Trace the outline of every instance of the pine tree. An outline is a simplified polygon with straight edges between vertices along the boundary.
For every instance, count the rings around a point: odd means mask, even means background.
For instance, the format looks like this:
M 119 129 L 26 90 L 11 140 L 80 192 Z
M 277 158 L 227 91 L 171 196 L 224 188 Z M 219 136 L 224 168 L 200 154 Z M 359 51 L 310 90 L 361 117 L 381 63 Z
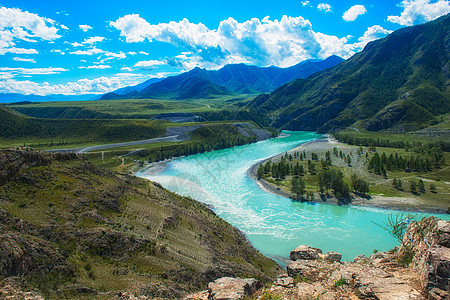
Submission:
M 421 193 L 425 193 L 426 192 L 424 183 L 422 179 L 419 179 L 418 184 L 418 188 Z

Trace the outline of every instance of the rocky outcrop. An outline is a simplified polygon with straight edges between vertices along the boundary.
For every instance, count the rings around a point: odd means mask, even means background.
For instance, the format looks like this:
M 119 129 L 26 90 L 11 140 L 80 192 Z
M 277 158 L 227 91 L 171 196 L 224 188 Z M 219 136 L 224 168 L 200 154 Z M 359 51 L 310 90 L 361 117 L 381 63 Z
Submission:
M 208 284 L 208 290 L 193 294 L 192 294 L 182 299 L 185 300 L 239 300 L 245 297 L 253 294 L 263 286 L 260 281 L 253 278 L 249 278 L 241 279 L 243 278 L 222 277 Z
M 60 153 L 40 152 L 36 152 L 28 148 L 20 150 L 2 150 L 0 153 L 0 186 L 6 183 L 10 179 L 17 175 L 21 169 L 27 169 L 33 167 L 49 165 L 52 162 L 56 160 L 61 161 L 77 159 L 79 157 L 73 153 Z
M 253 294 L 258 289 L 262 286 L 260 282 L 253 278 L 249 278 L 245 279 L 237 278 L 225 277 L 216 280 L 208 284 L 209 298 L 216 300 L 235 300 L 242 299 L 244 296 Z
M 419 222 L 414 222 L 409 225 L 399 251 L 399 255 L 405 257 L 412 257 L 411 262 L 411 267 L 419 274 L 421 287 L 425 294 L 431 299 L 450 299 L 450 222 L 431 217 L 423 219 Z
M 298 246 L 290 255 L 291 261 L 286 265 L 287 273 L 279 275 L 271 287 L 257 291 L 252 299 L 375 299 L 383 300 L 400 299 L 428 299 L 439 300 L 450 299 L 449 289 L 450 257 L 450 222 L 441 220 L 431 217 L 418 222 L 412 221 L 407 229 L 401 246 L 384 253 L 376 253 L 368 257 L 361 255 L 357 256 L 352 262 L 340 262 L 342 254 L 335 252 L 329 252 L 323 255 L 320 249 L 304 245 Z M 244 292 L 243 284 L 245 280 L 233 278 L 224 278 L 209 284 L 209 290 L 193 295 L 185 299 L 242 299 Z
M 319 254 L 323 254 L 321 250 L 317 248 L 313 248 L 305 245 L 299 245 L 295 250 L 291 251 L 290 255 L 290 259 L 293 261 L 300 260 L 314 260 L 319 258 Z

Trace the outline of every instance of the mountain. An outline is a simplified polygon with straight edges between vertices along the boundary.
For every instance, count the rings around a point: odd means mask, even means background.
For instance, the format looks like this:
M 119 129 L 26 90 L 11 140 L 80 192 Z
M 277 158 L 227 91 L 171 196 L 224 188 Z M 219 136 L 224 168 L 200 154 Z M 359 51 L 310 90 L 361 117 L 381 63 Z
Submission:
M 450 77 L 449 55 L 450 45 L 450 15 L 446 15 L 434 21 L 420 25 L 401 29 L 392 33 L 385 38 L 369 43 L 361 52 L 332 68 L 315 74 L 307 78 L 293 81 L 279 88 L 269 95 L 259 95 L 248 106 L 270 115 L 274 121 L 272 125 L 278 128 L 297 130 L 316 130 L 326 132 L 347 127 L 358 121 L 368 130 L 376 131 L 380 130 L 403 131 L 420 129 L 436 122 L 436 116 L 450 112 L 450 93 L 449 89 Z
M 56 94 L 44 96 L 36 95 L 31 94 L 27 95 L 15 93 L 0 93 L 0 103 L 11 103 L 28 101 L 31 102 L 37 102 L 60 101 L 79 101 L 98 100 L 100 97 L 100 95 L 93 94 L 77 95 L 66 95 Z
M 150 79 L 145 81 L 145 82 L 138 84 L 134 86 L 130 86 L 118 89 L 110 93 L 113 93 L 119 95 L 123 95 L 128 94 L 135 91 L 138 92 L 140 92 L 147 87 L 152 84 L 160 81 L 164 79 L 165 78 L 152 78 Z
M 135 91 L 125 94 L 119 94 L 116 92 L 106 94 L 100 99 L 145 98 L 161 98 L 186 99 L 207 98 L 219 95 L 224 95 L 237 93 L 244 94 L 267 92 L 272 91 L 281 85 L 298 78 L 305 78 L 314 73 L 336 65 L 343 61 L 342 57 L 332 56 L 324 60 L 320 61 L 308 60 L 291 67 L 286 68 L 270 67 L 264 68 L 242 64 L 230 64 L 217 71 L 210 71 L 205 69 L 197 68 L 185 73 L 175 76 L 170 77 L 150 85 L 141 91 Z

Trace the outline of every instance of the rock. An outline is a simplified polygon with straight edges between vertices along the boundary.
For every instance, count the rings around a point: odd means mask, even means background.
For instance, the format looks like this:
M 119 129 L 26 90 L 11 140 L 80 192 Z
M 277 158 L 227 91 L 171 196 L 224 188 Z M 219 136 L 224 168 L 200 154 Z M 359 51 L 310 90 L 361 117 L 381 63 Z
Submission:
M 354 258 L 353 263 L 361 264 L 365 264 L 369 263 L 369 259 L 365 256 L 363 255 L 359 255 Z
M 261 282 L 253 278 L 246 279 L 227 277 L 223 277 L 212 282 L 208 284 L 208 288 L 210 296 L 210 299 L 219 300 L 236 300 L 241 299 L 245 296 L 255 293 L 257 289 L 261 287 Z
M 279 286 L 287 288 L 291 288 L 294 287 L 294 278 L 288 276 L 288 274 L 285 274 L 278 276 L 275 282 L 274 283 L 275 286 Z
M 321 250 L 317 248 L 313 248 L 305 245 L 300 245 L 294 250 L 290 252 L 290 259 L 294 261 L 299 260 L 315 260 L 319 258 L 319 254 L 323 254 Z
M 39 292 L 35 291 L 24 292 L 22 289 L 20 282 L 19 284 L 20 279 L 11 277 L 0 282 L 0 299 L 29 300 L 43 300 L 45 299 Z
M 307 278 L 309 279 L 317 277 L 319 273 L 319 265 L 316 261 L 302 260 L 295 260 L 297 261 L 293 261 L 289 262 L 286 268 L 289 276 L 294 277 L 298 276 L 302 276 Z
M 403 242 L 398 252 L 399 258 L 412 252 L 413 256 L 411 264 L 412 268 L 420 275 L 420 283 L 423 290 L 431 299 L 440 299 L 439 296 L 432 296 L 441 294 L 450 290 L 450 284 L 449 280 L 450 276 L 450 249 L 448 246 L 450 243 L 450 221 L 439 220 L 434 217 L 425 218 L 418 222 L 411 222 L 404 237 Z
M 450 283 L 450 248 L 442 247 L 437 248 L 430 249 L 429 255 L 427 261 L 427 269 L 425 273 L 425 278 L 427 283 L 426 287 L 431 288 L 436 288 L 441 289 L 445 291 L 449 291 Z
M 324 259 L 329 262 L 340 262 L 342 257 L 342 254 L 337 252 L 329 252 L 325 255 Z

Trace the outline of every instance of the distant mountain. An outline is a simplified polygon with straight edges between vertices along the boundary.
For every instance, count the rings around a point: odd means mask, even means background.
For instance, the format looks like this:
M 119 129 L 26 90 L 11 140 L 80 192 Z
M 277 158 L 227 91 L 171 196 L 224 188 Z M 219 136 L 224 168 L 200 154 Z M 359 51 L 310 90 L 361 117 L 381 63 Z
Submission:
M 346 61 L 332 68 L 315 74 L 306 79 L 295 80 L 279 88 L 269 95 L 260 95 L 250 103 L 249 107 L 257 109 L 272 116 L 274 126 L 285 129 L 298 130 L 317 130 L 321 132 L 344 128 L 359 121 L 366 129 L 374 131 L 383 130 L 405 131 L 419 129 L 436 122 L 436 116 L 450 112 L 450 93 L 449 89 L 450 77 L 449 53 L 450 47 L 450 14 L 425 24 L 401 29 L 382 39 L 369 43 L 362 52 L 356 54 Z
M 145 81 L 145 82 L 138 84 L 134 86 L 130 86 L 118 89 L 110 93 L 113 93 L 119 95 L 123 95 L 128 94 L 132 92 L 140 92 L 147 87 L 152 84 L 160 81 L 164 79 L 165 78 L 152 78 L 150 79 Z
M 219 95 L 233 94 L 237 93 L 242 94 L 268 92 L 272 91 L 281 85 L 298 78 L 305 78 L 314 73 L 336 65 L 345 60 L 336 56 L 332 56 L 324 60 L 320 61 L 309 60 L 287 68 L 270 67 L 264 68 L 242 64 L 234 64 L 228 65 L 217 71 L 209 71 L 205 69 L 197 68 L 185 73 L 175 76 L 169 77 L 159 82 L 153 83 L 141 91 L 133 91 L 130 93 L 124 94 L 112 93 L 106 94 L 100 99 L 142 98 L 161 98 L 184 99 L 209 98 Z
M 60 101 L 81 101 L 96 100 L 100 99 L 100 95 L 93 94 L 77 95 L 61 95 L 57 94 L 44 96 L 29 94 L 31 95 L 26 95 L 15 93 L 0 93 L 0 103 L 11 103 L 28 101 L 31 102 L 37 102 Z

